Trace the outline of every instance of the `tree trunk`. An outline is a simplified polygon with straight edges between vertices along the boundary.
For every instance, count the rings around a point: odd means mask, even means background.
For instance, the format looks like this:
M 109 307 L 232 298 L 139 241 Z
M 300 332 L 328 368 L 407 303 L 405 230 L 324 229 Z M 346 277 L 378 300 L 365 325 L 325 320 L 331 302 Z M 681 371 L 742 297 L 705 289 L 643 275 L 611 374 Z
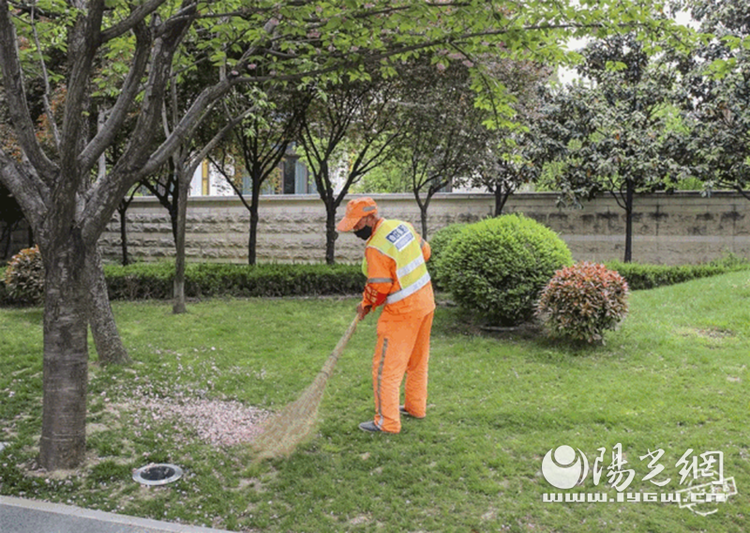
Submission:
M 497 185 L 494 190 L 495 204 L 494 217 L 498 217 L 502 215 L 503 210 L 508 198 L 510 195 L 510 190 L 506 191 L 501 185 Z
M 415 189 L 411 190 L 420 211 L 421 234 L 423 239 L 427 240 L 426 234 L 427 230 L 427 202 L 423 202 L 420 196 L 418 189 L 414 188 Z
M 428 210 L 431 199 L 437 190 L 431 188 L 426 195 L 424 201 L 419 201 L 417 202 L 420 209 L 420 217 L 421 221 L 422 235 L 421 235 L 424 240 L 428 240 Z
M 190 185 L 189 177 L 185 175 L 184 167 L 181 163 L 174 168 L 177 173 L 178 182 L 177 215 L 177 230 L 175 242 L 176 253 L 174 287 L 174 297 L 173 314 L 181 314 L 186 312 L 185 289 L 185 244 L 186 222 L 188 189 Z
M 178 188 L 177 195 L 178 197 L 175 199 L 173 204 L 167 208 L 170 216 L 170 220 L 172 231 L 173 239 L 176 245 L 178 239 L 179 225 L 179 186 Z
M 629 180 L 628 179 L 626 187 L 625 209 L 626 213 L 626 237 L 624 257 L 624 262 L 629 264 L 632 260 L 632 226 L 634 197 L 635 187 L 633 181 Z
M 338 234 L 336 230 L 336 207 L 333 201 L 326 201 L 326 262 L 329 266 L 335 264 L 335 242 L 338 237 Z
M 90 325 L 100 363 L 105 364 L 128 364 L 132 362 L 121 340 L 109 300 L 107 286 L 101 262 L 101 254 L 98 248 L 94 252 L 86 256 L 86 273 L 88 289 L 89 303 L 87 307 Z
M 252 181 L 252 195 L 250 209 L 250 228 L 248 246 L 248 265 L 255 265 L 257 258 L 257 229 L 259 221 L 259 206 L 260 184 L 260 180 L 254 178 Z
M 39 463 L 45 470 L 71 469 L 80 465 L 84 459 L 86 447 L 86 435 L 85 431 L 88 357 L 87 334 L 87 277 L 85 273 L 87 251 L 79 239 L 71 238 L 67 244 L 44 247 L 43 252 L 46 273 L 45 281 L 43 402 L 42 428 Z
M 127 229 L 127 220 L 126 218 L 127 208 L 118 208 L 118 212 L 120 221 L 120 234 L 121 240 L 122 262 L 122 266 L 127 266 L 130 262 L 128 256 Z
M 425 240 L 427 240 L 427 206 L 425 203 L 424 205 L 420 204 L 419 206 L 420 210 L 420 217 L 422 237 Z

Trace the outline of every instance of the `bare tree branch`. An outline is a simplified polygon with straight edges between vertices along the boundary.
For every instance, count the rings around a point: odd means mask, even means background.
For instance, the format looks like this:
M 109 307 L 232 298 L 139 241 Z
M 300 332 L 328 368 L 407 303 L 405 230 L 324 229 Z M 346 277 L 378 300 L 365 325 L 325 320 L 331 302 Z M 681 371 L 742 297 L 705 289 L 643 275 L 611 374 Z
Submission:
M 24 214 L 33 227 L 41 221 L 45 209 L 45 205 L 50 195 L 50 190 L 36 174 L 30 164 L 23 165 L 11 157 L 0 147 L 0 179 L 14 196 L 19 199 L 23 198 L 24 202 L 18 202 L 20 207 L 24 210 Z M 25 205 L 33 205 L 31 210 L 23 209 Z M 21 165 L 27 167 L 22 169 Z
M 193 158 L 188 170 L 188 175 L 192 175 L 203 160 L 207 159 L 209 154 L 213 151 L 229 132 L 239 124 L 248 116 L 258 111 L 258 109 L 254 106 L 237 116 L 230 119 L 198 153 Z
M 78 159 L 79 167 L 84 171 L 90 169 L 99 157 L 113 141 L 120 127 L 126 119 L 139 88 L 140 81 L 147 68 L 151 44 L 151 37 L 144 23 L 134 26 L 134 32 L 136 36 L 136 49 L 130 70 L 124 82 L 117 100 L 110 113 L 106 122 L 96 135 L 81 153 Z
M 164 23 L 165 28 L 154 41 L 151 54 L 152 59 L 147 83 L 140 114 L 128 145 L 108 177 L 97 181 L 90 190 L 89 201 L 84 212 L 87 221 L 84 232 L 88 235 L 95 235 L 97 231 L 101 231 L 112 215 L 119 201 L 135 183 L 152 173 L 168 160 L 172 152 L 197 126 L 205 110 L 221 93 L 215 94 L 210 92 L 203 100 L 199 98 L 193 106 L 194 114 L 184 117 L 180 123 L 183 127 L 178 127 L 170 137 L 169 151 L 160 151 L 162 158 L 158 164 L 150 165 L 146 162 L 156 163 L 154 158 L 149 159 L 151 148 L 150 140 L 159 123 L 167 85 L 170 80 L 172 59 L 190 24 L 189 19 L 182 19 L 178 22 L 168 21 Z M 220 83 L 222 91 L 227 89 Z
M 0 0 L 0 66 L 2 70 L 2 79 L 11 120 L 14 126 L 18 142 L 32 164 L 40 173 L 40 177 L 47 185 L 51 185 L 58 170 L 57 165 L 48 158 L 40 146 L 36 137 L 36 129 L 28 111 L 28 103 L 25 89 L 23 85 L 23 76 L 17 48 L 17 37 L 15 28 L 10 19 L 10 12 L 7 0 Z
M 117 24 L 102 32 L 101 37 L 101 42 L 107 42 L 120 36 L 131 30 L 144 21 L 146 17 L 160 7 L 166 0 L 149 0 L 134 9 L 128 17 Z
M 49 124 L 51 128 L 56 148 L 59 152 L 61 145 L 60 134 L 57 125 L 50 103 L 51 89 L 45 61 L 43 55 L 34 16 L 35 12 L 35 6 L 32 6 L 31 19 L 33 34 L 37 51 L 39 54 L 39 58 L 44 86 L 43 101 Z
M 78 148 L 82 142 L 85 119 L 84 109 L 88 98 L 89 83 L 99 40 L 99 31 L 104 11 L 104 0 L 96 0 L 89 3 L 87 16 L 83 20 L 79 20 L 70 30 L 69 46 L 69 56 L 73 60 L 68 78 L 65 111 L 62 128 L 63 139 L 60 148 L 61 164 L 63 168 L 72 170 L 76 169 Z M 77 190 L 77 180 L 82 179 L 80 175 L 60 185 Z

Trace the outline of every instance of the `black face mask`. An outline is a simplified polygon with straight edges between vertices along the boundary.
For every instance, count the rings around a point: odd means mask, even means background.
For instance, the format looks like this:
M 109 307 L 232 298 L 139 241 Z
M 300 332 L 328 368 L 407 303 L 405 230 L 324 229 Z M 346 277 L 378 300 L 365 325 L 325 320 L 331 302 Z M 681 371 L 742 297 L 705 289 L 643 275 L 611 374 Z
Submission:
M 366 240 L 370 238 L 372 234 L 372 227 L 368 226 L 365 226 L 359 230 L 354 231 L 354 234 L 359 238 L 363 240 Z

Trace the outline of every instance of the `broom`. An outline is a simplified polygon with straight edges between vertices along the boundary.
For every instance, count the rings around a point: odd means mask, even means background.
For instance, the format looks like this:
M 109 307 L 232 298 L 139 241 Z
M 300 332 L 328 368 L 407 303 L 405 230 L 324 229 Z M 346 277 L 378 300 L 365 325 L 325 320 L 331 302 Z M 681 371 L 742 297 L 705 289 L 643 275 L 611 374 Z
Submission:
M 303 441 L 311 434 L 314 428 L 318 409 L 328 380 L 338 359 L 355 330 L 360 316 L 356 316 L 328 358 L 313 382 L 294 402 L 288 405 L 277 414 L 267 420 L 262 426 L 262 432 L 253 443 L 257 453 L 256 460 L 287 456 Z

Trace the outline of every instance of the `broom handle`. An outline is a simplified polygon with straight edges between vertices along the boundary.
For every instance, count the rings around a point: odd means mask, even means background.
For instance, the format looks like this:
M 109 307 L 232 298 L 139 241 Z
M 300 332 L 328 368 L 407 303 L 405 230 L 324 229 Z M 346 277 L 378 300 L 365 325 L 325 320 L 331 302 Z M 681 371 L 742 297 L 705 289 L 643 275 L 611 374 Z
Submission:
M 329 376 L 331 371 L 339 358 L 349 340 L 355 332 L 359 318 L 358 313 L 344 334 L 340 339 L 321 370 L 321 372 L 327 376 Z

